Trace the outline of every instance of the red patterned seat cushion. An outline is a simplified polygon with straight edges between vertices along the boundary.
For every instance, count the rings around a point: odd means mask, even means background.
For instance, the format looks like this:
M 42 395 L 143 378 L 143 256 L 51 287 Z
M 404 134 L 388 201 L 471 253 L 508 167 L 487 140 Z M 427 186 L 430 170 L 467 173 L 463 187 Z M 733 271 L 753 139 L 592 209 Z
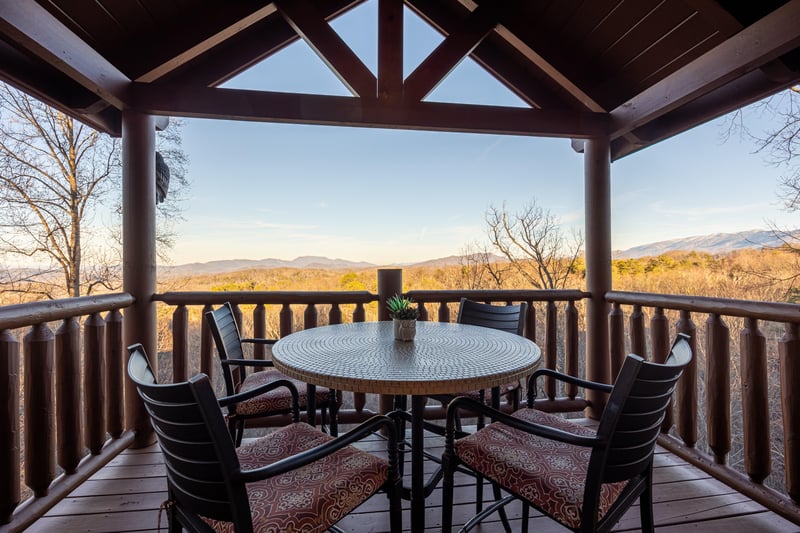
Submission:
M 455 453 L 465 464 L 526 499 L 543 511 L 568 527 L 577 528 L 580 524 L 580 513 L 583 501 L 585 479 L 591 452 L 590 448 L 580 447 L 535 436 L 509 427 L 497 421 L 471 435 L 455 441 Z M 594 435 L 593 431 L 556 416 L 533 409 L 521 409 L 513 415 L 527 421 L 549 426 L 580 435 Z M 602 518 L 625 487 L 625 482 L 602 485 L 598 519 Z
M 262 413 L 270 411 L 287 411 L 291 409 L 291 395 L 287 387 L 280 387 L 261 395 L 238 403 L 236 407 L 236 413 L 240 415 L 249 415 Z M 276 369 L 269 369 L 262 371 L 249 373 L 239 388 L 239 392 L 244 392 L 260 386 L 281 379 L 286 379 L 292 382 L 297 388 L 299 395 L 299 404 L 301 409 L 307 405 L 307 384 L 298 380 L 290 378 Z M 316 387 L 316 400 L 317 406 L 326 405 L 329 397 L 329 389 L 325 387 Z
M 388 465 L 385 460 L 351 446 L 347 447 L 308 465 L 262 481 L 247 484 L 254 531 L 279 533 L 324 531 L 378 491 L 388 477 Z M 243 470 L 258 468 L 320 445 L 334 438 L 304 423 L 293 423 L 236 450 Z M 204 519 L 216 532 L 234 532 L 233 523 Z

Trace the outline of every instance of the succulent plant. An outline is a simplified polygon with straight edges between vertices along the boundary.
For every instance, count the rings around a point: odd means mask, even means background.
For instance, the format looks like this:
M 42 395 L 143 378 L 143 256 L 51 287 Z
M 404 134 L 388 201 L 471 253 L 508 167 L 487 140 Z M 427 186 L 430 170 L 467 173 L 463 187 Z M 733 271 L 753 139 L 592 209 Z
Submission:
M 419 314 L 419 309 L 415 306 L 411 305 L 415 302 L 410 298 L 402 297 L 397 294 L 387 299 L 386 305 L 391 317 L 394 319 L 400 319 L 404 320 L 417 319 Z

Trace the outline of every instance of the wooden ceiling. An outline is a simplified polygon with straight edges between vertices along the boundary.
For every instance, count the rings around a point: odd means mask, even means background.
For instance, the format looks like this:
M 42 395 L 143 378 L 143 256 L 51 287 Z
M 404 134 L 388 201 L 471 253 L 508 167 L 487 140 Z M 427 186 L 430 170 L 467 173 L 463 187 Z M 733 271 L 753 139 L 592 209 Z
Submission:
M 361 4 L 363 0 L 0 0 L 0 78 L 105 132 L 119 136 L 123 108 L 161 115 L 266 121 L 585 138 L 608 134 L 612 140 L 612 157 L 616 159 L 797 83 L 800 75 L 800 0 L 378 0 L 378 71 L 374 74 L 328 24 L 332 19 Z M 349 97 L 282 93 L 218 88 L 220 84 L 299 39 L 305 40 L 353 94 Z M 429 102 L 424 98 L 468 55 L 531 107 L 518 108 Z M 404 5 L 446 38 L 408 77 L 403 77 L 403 31 Z

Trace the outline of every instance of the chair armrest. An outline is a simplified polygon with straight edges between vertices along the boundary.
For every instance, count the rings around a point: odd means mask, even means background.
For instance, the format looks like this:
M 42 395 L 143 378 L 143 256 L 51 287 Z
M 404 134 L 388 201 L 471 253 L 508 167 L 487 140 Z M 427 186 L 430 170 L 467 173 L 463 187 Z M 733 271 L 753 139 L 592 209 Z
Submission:
M 295 385 L 290 381 L 286 379 L 279 379 L 253 388 L 246 391 L 219 398 L 218 402 L 221 407 L 223 407 L 238 403 L 245 400 L 256 397 L 260 395 L 279 388 L 284 387 L 288 388 L 292 397 L 293 410 L 297 409 L 299 415 L 299 394 Z
M 494 409 L 471 398 L 465 397 L 457 397 L 448 406 L 447 413 L 446 434 L 447 432 L 446 442 L 451 442 L 456 428 L 456 421 L 459 409 L 463 409 L 473 413 L 478 412 L 490 417 L 492 421 L 499 422 L 519 430 L 545 438 L 584 447 L 601 447 L 607 445 L 606 441 L 595 436 L 578 435 L 540 424 L 528 422 Z
M 276 343 L 278 339 L 255 338 L 241 338 L 239 342 L 246 343 L 267 345 L 271 345 Z
M 270 465 L 250 470 L 240 471 L 236 477 L 246 483 L 257 481 L 272 477 L 306 465 L 325 457 L 381 429 L 385 430 L 389 437 L 388 442 L 389 464 L 396 466 L 397 458 L 397 436 L 395 422 L 386 415 L 376 415 L 339 437 L 311 449 L 283 459 Z
M 528 391 L 529 398 L 535 399 L 537 394 L 537 389 L 535 386 L 536 379 L 541 376 L 546 376 L 581 387 L 610 393 L 613 389 L 612 385 L 590 381 L 563 373 L 550 369 L 538 369 L 530 377 L 528 383 Z
M 274 363 L 270 360 L 252 359 L 225 359 L 220 361 L 221 365 L 236 366 L 265 367 L 274 367 Z

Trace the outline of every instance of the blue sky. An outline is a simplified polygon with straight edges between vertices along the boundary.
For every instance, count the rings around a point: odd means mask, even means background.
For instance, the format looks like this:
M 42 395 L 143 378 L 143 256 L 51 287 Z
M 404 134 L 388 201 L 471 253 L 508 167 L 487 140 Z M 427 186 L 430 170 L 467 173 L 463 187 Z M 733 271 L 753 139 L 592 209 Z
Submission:
M 459 254 L 468 242 L 485 240 L 484 215 L 490 204 L 516 210 L 533 200 L 559 217 L 565 229 L 583 227 L 583 156 L 572 151 L 569 140 L 524 137 L 200 120 L 188 120 L 183 132 L 184 149 L 189 157 L 190 199 L 184 204 L 186 221 L 176 226 L 179 234 L 171 254 L 172 264 L 223 259 L 293 258 L 314 255 L 387 264 L 417 261 Z M 617 250 L 662 240 L 719 232 L 733 232 L 765 228 L 768 220 L 794 226 L 794 216 L 782 212 L 776 194 L 777 181 L 783 170 L 769 166 L 750 141 L 721 140 L 722 120 L 717 120 L 616 162 L 612 166 L 612 247 Z M 342 95 L 350 95 L 304 42 L 298 42 L 225 84 L 229 87 Z M 430 95 L 427 100 L 518 106 L 524 104 L 470 60 L 465 60 Z M 332 22 L 334 27 L 374 73 L 377 65 L 376 0 L 371 1 Z M 408 11 L 405 17 L 405 71 L 407 75 L 442 39 Z M 749 122 L 756 130 L 765 125 Z

